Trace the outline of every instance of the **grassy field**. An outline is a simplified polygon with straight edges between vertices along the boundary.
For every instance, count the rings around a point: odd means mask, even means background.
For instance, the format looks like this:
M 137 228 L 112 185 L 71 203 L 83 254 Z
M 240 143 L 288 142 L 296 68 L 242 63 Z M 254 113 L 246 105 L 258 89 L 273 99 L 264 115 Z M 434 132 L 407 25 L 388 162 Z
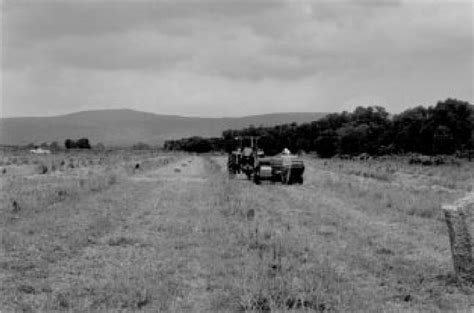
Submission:
M 362 161 L 323 160 L 306 157 L 305 184 L 290 186 L 275 184 L 256 185 L 242 178 L 229 179 L 225 169 L 226 158 L 222 156 L 197 156 L 144 152 L 104 153 L 57 154 L 52 156 L 4 155 L 0 165 L 1 200 L 0 205 L 0 306 L 1 312 L 233 312 L 470 312 L 474 306 L 474 289 L 457 285 L 454 279 L 447 231 L 440 204 L 452 202 L 474 189 L 474 166 L 468 163 L 430 167 L 407 164 L 406 160 Z

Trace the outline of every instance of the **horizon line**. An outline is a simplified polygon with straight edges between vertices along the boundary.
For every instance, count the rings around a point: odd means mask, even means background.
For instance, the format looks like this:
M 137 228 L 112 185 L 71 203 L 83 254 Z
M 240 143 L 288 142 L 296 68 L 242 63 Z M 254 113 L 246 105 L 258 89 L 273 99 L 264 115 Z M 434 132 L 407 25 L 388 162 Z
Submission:
M 95 112 L 120 111 L 131 111 L 131 112 L 148 114 L 166 117 L 188 118 L 211 119 L 235 119 L 251 117 L 268 115 L 291 114 L 329 114 L 335 112 L 307 111 L 282 111 L 263 113 L 246 115 L 232 116 L 205 116 L 191 115 L 169 114 L 164 114 L 128 108 L 110 108 L 106 109 L 96 109 L 75 111 L 67 113 L 50 115 L 30 115 L 8 116 L 0 116 L 0 120 L 3 119 L 28 118 L 45 118 L 62 117 L 77 114 Z

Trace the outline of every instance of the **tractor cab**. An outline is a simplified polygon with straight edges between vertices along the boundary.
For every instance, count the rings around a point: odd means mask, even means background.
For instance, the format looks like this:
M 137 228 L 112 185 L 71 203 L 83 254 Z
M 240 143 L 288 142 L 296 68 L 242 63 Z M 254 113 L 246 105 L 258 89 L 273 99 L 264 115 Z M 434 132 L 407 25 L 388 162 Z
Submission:
M 241 169 L 244 174 L 246 174 L 247 178 L 250 180 L 253 173 L 254 163 L 255 165 L 255 160 L 254 149 L 250 147 L 245 147 L 243 150 L 242 154 Z
M 228 169 L 230 174 L 238 174 L 242 173 L 246 175 L 249 180 L 253 175 L 256 160 L 259 154 L 263 156 L 263 151 L 257 149 L 257 143 L 258 137 L 252 136 L 239 136 L 234 138 L 238 143 L 240 147 L 235 150 L 229 154 L 228 159 Z

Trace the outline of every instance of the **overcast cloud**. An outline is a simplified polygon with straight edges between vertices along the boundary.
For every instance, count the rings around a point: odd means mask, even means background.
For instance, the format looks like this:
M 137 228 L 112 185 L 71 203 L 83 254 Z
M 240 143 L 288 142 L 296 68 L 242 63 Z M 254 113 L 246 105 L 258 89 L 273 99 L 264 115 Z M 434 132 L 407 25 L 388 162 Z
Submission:
M 451 96 L 472 102 L 474 62 L 473 5 L 471 0 L 370 1 L 366 0 L 328 1 L 294 0 L 252 0 L 68 1 L 1 1 L 2 21 L 2 100 L 0 113 L 4 116 L 54 115 L 89 109 L 128 108 L 158 113 L 200 116 L 235 116 L 288 111 L 308 111 L 321 112 L 350 110 L 359 105 L 383 105 L 392 113 L 417 105 L 430 105 Z

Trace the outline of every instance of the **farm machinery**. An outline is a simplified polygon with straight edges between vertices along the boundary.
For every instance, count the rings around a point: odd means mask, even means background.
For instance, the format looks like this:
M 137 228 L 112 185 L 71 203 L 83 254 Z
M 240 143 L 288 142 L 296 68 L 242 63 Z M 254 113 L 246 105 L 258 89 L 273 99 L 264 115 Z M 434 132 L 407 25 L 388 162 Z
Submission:
M 273 182 L 280 182 L 283 184 L 291 184 L 295 183 L 302 184 L 303 182 L 304 164 L 302 159 L 295 155 L 283 153 L 282 154 L 272 157 L 261 158 L 257 160 L 253 177 L 255 183 L 259 185 L 261 181 L 265 180 Z
M 241 170 L 240 166 L 242 158 L 242 153 L 241 149 L 236 149 L 238 150 L 233 151 L 229 154 L 228 159 L 227 165 L 229 173 L 233 175 L 240 174 Z
M 304 163 L 302 159 L 295 155 L 292 155 L 288 149 L 284 149 L 283 153 L 271 157 L 265 156 L 263 150 L 257 148 L 258 137 L 250 136 L 248 137 L 237 137 L 240 141 L 240 147 L 229 154 L 228 163 L 228 167 L 229 173 L 233 175 L 238 174 L 245 174 L 249 180 L 253 179 L 256 184 L 260 184 L 262 181 L 279 182 L 283 184 L 303 183 Z M 250 146 L 243 147 L 243 139 L 250 139 Z
M 238 174 L 245 174 L 250 181 L 253 174 L 255 163 L 256 156 L 258 155 L 258 149 L 255 148 L 257 138 L 254 142 L 254 137 L 250 137 L 250 146 L 243 147 L 243 140 L 248 137 L 237 137 L 240 141 L 240 147 L 230 153 L 228 159 L 228 167 L 229 173 L 233 175 Z

